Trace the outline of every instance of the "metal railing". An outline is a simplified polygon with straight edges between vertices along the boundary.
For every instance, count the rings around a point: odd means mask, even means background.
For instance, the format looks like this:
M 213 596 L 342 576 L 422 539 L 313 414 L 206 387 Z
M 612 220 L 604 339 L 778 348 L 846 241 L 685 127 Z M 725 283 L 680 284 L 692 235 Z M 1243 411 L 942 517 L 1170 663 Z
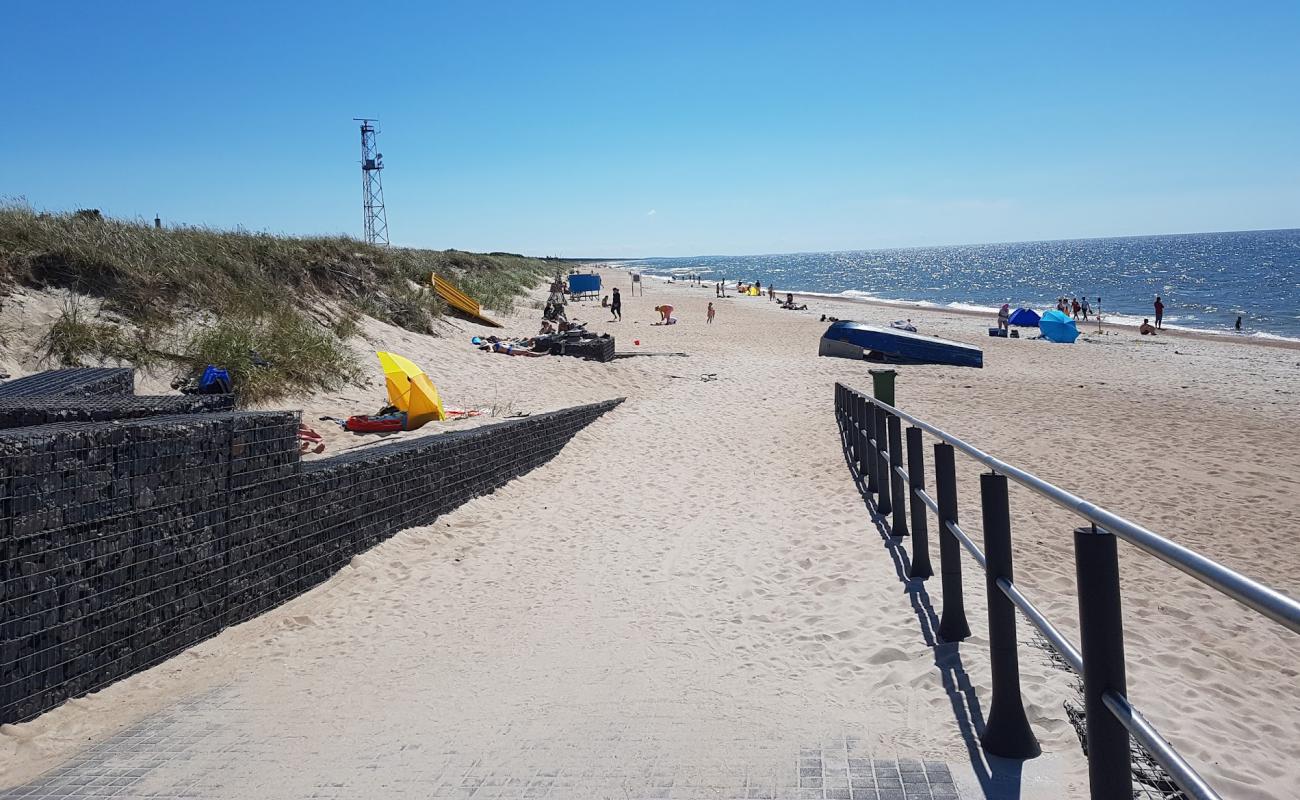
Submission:
M 987 453 L 882 401 L 836 383 L 835 408 L 851 460 L 893 536 L 911 536 L 913 543 L 908 578 L 923 579 L 933 576 L 928 543 L 928 513 L 935 514 L 939 540 L 942 607 L 937 634 L 945 642 L 961 641 L 971 635 L 964 610 L 960 549 L 966 549 L 986 574 L 992 697 L 981 744 L 991 754 L 1012 758 L 1032 758 L 1041 751 L 1027 720 L 1020 691 L 1015 611 L 1019 610 L 1082 678 L 1091 800 L 1131 800 L 1133 794 L 1130 737 L 1145 749 L 1186 795 L 1199 800 L 1222 799 L 1127 700 L 1117 538 L 1131 544 L 1291 630 L 1300 634 L 1300 602 L 1242 575 Z M 1074 531 L 1081 648 L 1076 648 L 1017 587 L 1013 578 L 1008 480 L 1021 485 L 1084 518 L 1090 525 Z M 980 475 L 983 551 L 959 523 L 954 453 L 958 450 L 991 470 Z M 923 434 L 934 436 L 935 497 L 926 492 Z M 907 422 L 905 458 L 901 425 Z

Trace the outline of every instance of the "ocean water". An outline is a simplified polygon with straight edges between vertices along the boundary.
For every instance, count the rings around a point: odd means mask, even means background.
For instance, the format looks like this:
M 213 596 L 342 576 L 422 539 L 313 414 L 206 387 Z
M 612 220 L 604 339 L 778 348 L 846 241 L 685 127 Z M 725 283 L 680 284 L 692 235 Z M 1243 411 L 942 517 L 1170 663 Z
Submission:
M 1112 321 L 1134 322 L 1153 315 L 1154 297 L 1163 297 L 1166 325 L 1228 334 L 1240 314 L 1245 335 L 1300 340 L 1300 229 L 1236 232 L 752 256 L 712 256 L 648 259 L 627 263 L 653 276 L 700 274 L 705 281 L 761 281 L 787 291 L 873 298 L 908 305 L 976 308 L 994 313 L 1003 302 L 1040 310 L 1055 307 L 1056 297 L 1086 297 Z

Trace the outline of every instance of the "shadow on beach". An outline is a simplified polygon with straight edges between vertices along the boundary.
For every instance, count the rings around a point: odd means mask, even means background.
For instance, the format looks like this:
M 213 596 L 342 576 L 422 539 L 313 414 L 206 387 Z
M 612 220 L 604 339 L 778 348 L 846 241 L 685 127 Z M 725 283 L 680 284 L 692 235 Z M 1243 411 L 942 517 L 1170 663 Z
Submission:
M 918 626 L 927 646 L 931 648 L 935 665 L 940 675 L 965 745 L 972 770 L 978 781 L 984 797 L 990 800 L 1015 800 L 1021 796 L 1022 761 L 985 754 L 978 739 L 984 731 L 985 721 L 978 696 L 964 667 L 960 651 L 960 642 L 942 642 L 938 640 L 939 617 L 934 608 L 923 579 L 909 579 L 910 557 L 904 546 L 904 538 L 893 536 L 886 516 L 878 512 L 865 481 L 852 457 L 847 432 L 841 424 L 842 449 L 847 464 L 871 520 L 891 557 L 897 578 L 904 587 L 918 622 Z

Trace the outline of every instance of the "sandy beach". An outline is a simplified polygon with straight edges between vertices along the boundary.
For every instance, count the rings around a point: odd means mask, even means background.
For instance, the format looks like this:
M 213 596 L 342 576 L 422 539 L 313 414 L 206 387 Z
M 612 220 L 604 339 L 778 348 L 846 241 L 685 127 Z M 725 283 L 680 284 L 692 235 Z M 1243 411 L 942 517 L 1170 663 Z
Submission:
M 490 329 L 453 319 L 436 338 L 370 322 L 355 346 L 372 363 L 375 349 L 392 349 L 426 368 L 449 406 L 488 411 L 449 429 L 615 397 L 628 402 L 577 436 L 553 462 L 427 527 L 412 529 L 375 548 L 316 590 L 156 667 L 24 724 L 0 727 L 0 783 L 18 784 L 159 709 L 218 690 L 238 692 L 241 723 L 283 743 L 288 770 L 264 763 L 240 764 L 219 796 L 238 797 L 242 786 L 276 787 L 269 797 L 307 796 L 306 777 L 357 768 L 350 755 L 388 737 L 457 742 L 467 750 L 609 737 L 627 758 L 696 759 L 702 740 L 716 744 L 699 770 L 760 769 L 776 752 L 835 735 L 862 737 L 876 753 L 947 761 L 965 796 L 1077 797 L 1086 794 L 1086 762 L 1062 704 L 1075 699 L 1074 679 L 1032 645 L 1029 625 L 1019 626 L 1024 702 L 1045 754 L 1021 767 L 983 758 L 966 711 L 966 681 L 987 712 L 989 683 L 983 576 L 966 560 L 966 600 L 973 636 L 959 646 L 934 647 L 925 640 L 926 596 L 906 589 L 844 462 L 832 406 L 835 381 L 869 390 L 868 363 L 817 357 L 822 315 L 880 323 L 909 316 L 921 331 L 984 347 L 985 369 L 898 366 L 898 406 L 1039 475 L 1292 596 L 1300 596 L 1300 547 L 1287 522 L 1300 511 L 1300 451 L 1292 445 L 1300 407 L 1300 350 L 1255 340 L 1169 334 L 1152 338 L 1110 325 L 1070 345 L 986 336 L 992 319 L 807 296 L 807 311 L 785 311 L 763 298 L 715 298 L 713 288 L 648 281 L 636 296 L 626 271 L 602 269 L 604 284 L 624 293 L 621 323 L 593 301 L 570 306 L 570 316 L 616 336 L 622 358 L 603 365 L 566 358 L 511 358 L 479 352 L 468 341 Z M 1300 785 L 1300 639 L 1158 561 L 1120 544 L 1130 697 L 1225 797 L 1284 800 Z M 1077 643 L 1071 515 L 1013 487 L 1011 496 L 1017 584 Z M 375 386 L 302 399 L 303 418 L 327 437 L 330 452 L 371 443 L 318 418 L 373 412 L 383 400 L 377 365 Z M 980 534 L 976 466 L 958 458 L 963 526 Z M 540 290 L 505 318 L 508 334 L 535 334 Z M 673 304 L 679 325 L 653 326 L 662 303 Z M 940 608 L 938 580 L 930 580 L 928 602 Z M 715 324 L 704 324 L 709 301 L 718 309 Z

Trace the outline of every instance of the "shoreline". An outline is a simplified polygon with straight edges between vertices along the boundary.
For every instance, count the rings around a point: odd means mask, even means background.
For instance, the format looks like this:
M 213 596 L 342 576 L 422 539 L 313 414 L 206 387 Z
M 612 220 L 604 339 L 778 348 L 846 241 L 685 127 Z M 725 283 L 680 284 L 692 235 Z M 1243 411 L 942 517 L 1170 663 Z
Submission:
M 996 326 L 996 313 L 933 303 L 928 301 L 894 300 L 817 292 L 789 290 L 790 294 L 802 302 L 822 301 L 919 312 L 944 313 L 993 321 L 991 327 Z M 1300 351 L 1300 339 L 1270 338 L 1279 335 L 1255 336 L 1226 331 L 1219 333 L 1213 331 L 1178 327 L 1161 328 L 1157 337 L 1168 336 L 1172 338 L 1206 341 Z M 1137 333 L 1139 323 L 1109 321 L 1103 316 L 1103 335 L 1106 328 L 1116 328 L 1126 332 Z M 616 270 L 630 274 L 636 271 L 621 263 L 588 264 L 587 267 Z M 1080 320 L 1080 335 L 1097 334 L 1097 330 L 1088 330 L 1095 322 L 1095 317 L 1085 323 Z M 669 283 L 664 276 L 639 273 L 646 277 Z M 787 290 L 778 290 L 778 295 L 785 295 Z M 674 281 L 673 285 L 689 285 Z M 709 281 L 704 281 L 706 289 Z

